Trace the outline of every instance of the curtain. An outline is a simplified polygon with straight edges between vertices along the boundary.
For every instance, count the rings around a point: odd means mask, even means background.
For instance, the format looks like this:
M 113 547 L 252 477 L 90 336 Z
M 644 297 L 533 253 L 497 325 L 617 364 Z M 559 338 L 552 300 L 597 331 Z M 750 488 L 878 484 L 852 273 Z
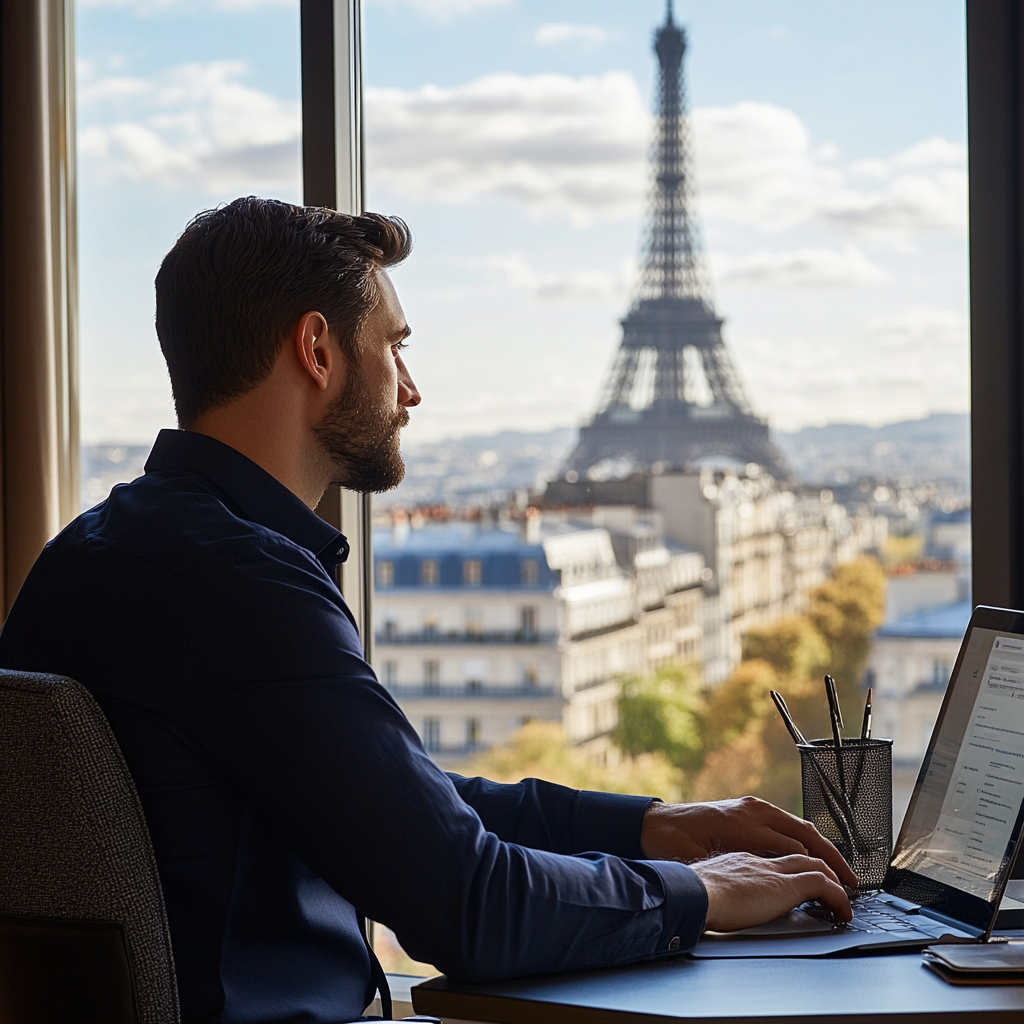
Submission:
M 0 0 L 0 233 L 3 237 L 0 252 L 0 405 L 0 605 L 5 616 L 29 570 L 45 543 L 78 513 L 79 494 L 74 93 L 73 0 Z

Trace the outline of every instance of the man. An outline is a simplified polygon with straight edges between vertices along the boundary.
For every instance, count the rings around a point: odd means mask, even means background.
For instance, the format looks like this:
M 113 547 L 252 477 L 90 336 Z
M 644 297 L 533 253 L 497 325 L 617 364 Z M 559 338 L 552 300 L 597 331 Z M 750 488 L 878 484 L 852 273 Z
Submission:
M 373 996 L 370 961 L 360 930 L 360 913 L 391 926 L 410 954 L 456 976 L 480 979 L 623 963 L 692 946 L 704 928 L 729 929 L 769 920 L 805 900 L 818 898 L 845 919 L 851 915 L 844 885 L 856 880 L 839 855 L 810 825 L 758 800 L 671 806 L 643 798 L 578 792 L 534 780 L 508 786 L 444 775 L 425 754 L 415 732 L 363 659 L 354 623 L 333 580 L 347 542 L 312 511 L 331 482 L 367 492 L 393 488 L 403 476 L 398 433 L 421 398 L 400 354 L 410 331 L 386 269 L 405 258 L 412 244 L 403 222 L 369 214 L 358 218 L 249 197 L 196 217 L 168 255 L 157 276 L 157 326 L 182 430 L 160 432 L 142 477 L 78 518 L 40 555 L 0 635 L 0 665 L 70 675 L 91 689 L 112 725 L 140 793 L 154 844 L 170 921 L 184 1022 L 337 1022 L 357 1019 Z

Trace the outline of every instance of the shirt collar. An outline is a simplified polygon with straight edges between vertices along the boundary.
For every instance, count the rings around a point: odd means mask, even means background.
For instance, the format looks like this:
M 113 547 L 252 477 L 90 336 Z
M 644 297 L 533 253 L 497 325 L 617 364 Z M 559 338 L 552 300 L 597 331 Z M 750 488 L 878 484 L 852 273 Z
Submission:
M 291 491 L 254 462 L 233 448 L 207 435 L 189 431 L 165 429 L 160 431 L 145 466 L 145 472 L 185 471 L 200 474 L 226 495 L 245 519 L 271 529 L 311 552 L 329 569 L 348 558 L 349 545 L 345 537 L 313 512 Z

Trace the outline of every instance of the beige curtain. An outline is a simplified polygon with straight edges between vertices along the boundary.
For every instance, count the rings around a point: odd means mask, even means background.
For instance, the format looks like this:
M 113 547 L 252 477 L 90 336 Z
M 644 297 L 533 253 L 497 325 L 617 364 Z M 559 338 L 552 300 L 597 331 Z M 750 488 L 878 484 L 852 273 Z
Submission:
M 0 604 L 6 616 L 29 569 L 46 542 L 77 514 L 79 499 L 75 173 L 73 0 L 0 0 L 0 170 L 2 253 L 2 323 L 0 337 Z

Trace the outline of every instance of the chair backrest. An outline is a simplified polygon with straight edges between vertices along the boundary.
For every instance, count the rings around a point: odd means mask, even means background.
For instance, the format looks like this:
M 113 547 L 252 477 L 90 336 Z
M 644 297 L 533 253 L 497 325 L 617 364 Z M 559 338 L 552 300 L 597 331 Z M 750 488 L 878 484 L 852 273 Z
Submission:
M 104 988 L 108 997 L 126 965 L 133 992 L 133 1016 L 114 1015 L 139 1024 L 178 1024 L 179 1014 L 171 944 L 157 868 L 140 802 L 119 748 L 101 710 L 89 692 L 75 680 L 51 675 L 0 670 L 0 953 L 7 965 L 0 964 L 0 1020 L 26 1019 L 24 974 L 33 948 L 39 953 L 33 963 L 69 964 L 65 984 L 74 984 L 75 975 L 96 977 L 101 968 L 111 980 Z M 75 949 L 78 966 L 68 963 L 67 950 Z M 53 974 L 53 992 L 62 997 Z M 115 1019 L 111 1010 L 102 1019 Z

